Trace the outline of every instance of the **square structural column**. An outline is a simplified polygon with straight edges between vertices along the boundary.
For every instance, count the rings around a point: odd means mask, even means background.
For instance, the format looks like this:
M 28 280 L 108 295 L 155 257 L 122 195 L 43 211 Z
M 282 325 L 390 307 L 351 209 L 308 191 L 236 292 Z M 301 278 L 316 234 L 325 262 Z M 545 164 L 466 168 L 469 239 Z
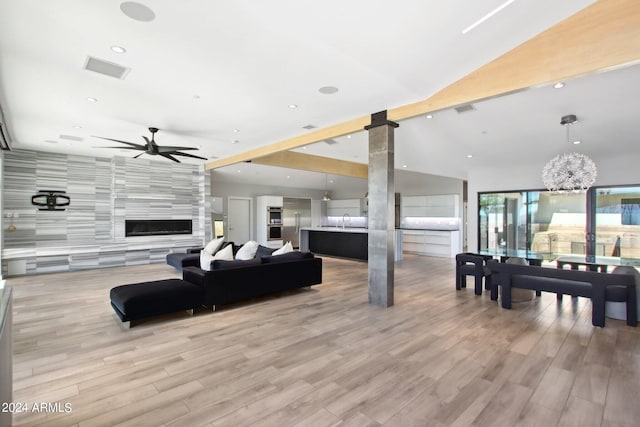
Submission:
M 387 120 L 387 112 L 383 111 L 371 115 L 371 124 L 364 128 L 369 132 L 368 209 L 368 296 L 369 304 L 385 307 L 391 307 L 394 303 L 394 255 L 395 207 L 394 164 L 394 130 L 399 124 Z

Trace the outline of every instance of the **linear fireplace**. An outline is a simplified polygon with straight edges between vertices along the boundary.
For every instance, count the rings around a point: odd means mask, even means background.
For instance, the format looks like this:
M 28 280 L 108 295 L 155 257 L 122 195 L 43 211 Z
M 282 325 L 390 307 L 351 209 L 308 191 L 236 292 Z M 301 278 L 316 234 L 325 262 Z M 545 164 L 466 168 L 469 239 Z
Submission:
M 163 235 L 186 234 L 192 234 L 192 220 L 125 220 L 125 237 L 140 236 Z

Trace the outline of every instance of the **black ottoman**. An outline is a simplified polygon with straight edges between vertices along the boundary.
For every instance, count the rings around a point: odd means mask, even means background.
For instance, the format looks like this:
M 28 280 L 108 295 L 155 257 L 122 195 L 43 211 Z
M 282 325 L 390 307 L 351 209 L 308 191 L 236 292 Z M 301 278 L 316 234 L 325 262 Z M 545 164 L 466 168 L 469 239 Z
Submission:
M 115 287 L 110 290 L 111 305 L 121 321 L 126 323 L 125 327 L 130 327 L 132 321 L 179 311 L 190 310 L 201 306 L 203 301 L 203 289 L 197 285 L 178 279 L 167 279 L 156 281 L 123 285 Z

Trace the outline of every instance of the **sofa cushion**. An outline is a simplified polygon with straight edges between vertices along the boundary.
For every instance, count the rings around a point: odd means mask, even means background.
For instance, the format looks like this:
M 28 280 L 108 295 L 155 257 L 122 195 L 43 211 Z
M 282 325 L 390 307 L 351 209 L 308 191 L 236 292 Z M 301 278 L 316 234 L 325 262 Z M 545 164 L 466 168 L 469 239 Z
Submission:
M 242 268 L 255 265 L 260 265 L 262 260 L 255 258 L 247 260 L 214 260 L 212 264 L 212 270 L 224 270 L 231 269 Z
M 236 259 L 242 260 L 246 260 L 250 259 L 255 258 L 256 252 L 258 248 L 258 242 L 252 240 L 245 243 L 238 251 L 235 256 Z
M 271 256 L 276 249 L 267 247 L 262 245 L 259 245 L 255 255 L 255 258 L 259 259 L 263 257 L 270 256 Z
M 304 252 L 294 251 L 283 254 L 279 255 L 273 255 L 269 257 L 265 257 L 261 258 L 262 263 L 266 264 L 271 263 L 275 263 L 288 262 L 303 259 L 314 258 L 314 254 L 310 252 Z

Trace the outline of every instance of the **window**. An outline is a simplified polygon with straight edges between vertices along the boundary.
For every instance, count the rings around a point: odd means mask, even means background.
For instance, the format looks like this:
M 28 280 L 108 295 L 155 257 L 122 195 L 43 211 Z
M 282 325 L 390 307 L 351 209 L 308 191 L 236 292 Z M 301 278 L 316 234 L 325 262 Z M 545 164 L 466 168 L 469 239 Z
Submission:
M 530 191 L 493 193 L 479 193 L 478 230 L 478 249 L 525 249 L 541 253 L 548 259 L 553 259 L 559 255 L 578 254 L 632 258 L 640 258 L 640 186 L 620 186 L 618 187 L 593 187 L 585 194 L 577 193 L 554 193 L 546 191 Z M 594 236 L 591 241 L 587 242 L 587 236 Z

